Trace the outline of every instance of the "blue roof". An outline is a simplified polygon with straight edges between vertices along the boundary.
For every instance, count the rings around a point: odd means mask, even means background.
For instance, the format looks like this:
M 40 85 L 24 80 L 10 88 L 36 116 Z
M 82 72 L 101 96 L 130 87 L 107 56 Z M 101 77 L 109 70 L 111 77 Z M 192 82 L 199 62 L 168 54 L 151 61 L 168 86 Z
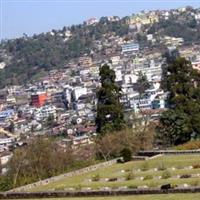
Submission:
M 14 110 L 12 109 L 7 109 L 9 110 L 2 111 L 1 110 L 0 115 L 1 119 L 3 117 L 8 117 L 12 115 L 13 113 L 14 115 Z

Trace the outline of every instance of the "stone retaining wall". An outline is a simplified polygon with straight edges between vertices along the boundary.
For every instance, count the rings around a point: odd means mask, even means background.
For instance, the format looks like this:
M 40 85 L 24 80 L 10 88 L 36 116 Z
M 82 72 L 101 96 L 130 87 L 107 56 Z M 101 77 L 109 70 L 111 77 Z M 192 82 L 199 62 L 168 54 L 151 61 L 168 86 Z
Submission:
M 74 171 L 63 174 L 46 179 L 33 183 L 23 186 L 10 190 L 9 192 L 16 192 L 27 191 L 34 188 L 39 186 L 48 184 L 52 182 L 58 181 L 67 177 L 71 177 L 83 174 L 94 171 L 103 167 L 111 166 L 117 162 L 117 159 L 115 159 L 105 162 L 94 165 L 84 168 Z
M 182 193 L 200 193 L 200 187 L 194 187 L 192 188 L 184 188 L 163 190 L 159 189 L 141 189 L 121 190 L 117 190 L 97 191 L 65 191 L 45 192 L 35 192 L 30 193 L 26 192 L 14 192 L 0 193 L 0 199 L 19 199 L 38 198 L 43 198 L 70 197 L 80 197 L 109 196 L 113 196 L 132 195 L 138 195 L 155 194 Z

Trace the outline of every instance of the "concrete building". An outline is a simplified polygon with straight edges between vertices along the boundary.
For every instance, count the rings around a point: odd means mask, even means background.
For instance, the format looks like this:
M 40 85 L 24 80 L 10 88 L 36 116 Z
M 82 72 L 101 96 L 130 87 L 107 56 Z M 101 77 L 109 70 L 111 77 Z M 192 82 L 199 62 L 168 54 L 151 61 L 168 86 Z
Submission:
M 98 23 L 98 19 L 97 19 L 93 17 L 94 18 L 91 18 L 86 21 L 85 20 L 86 25 L 93 25 L 97 23 Z
M 149 61 L 151 62 L 144 64 L 146 65 L 139 65 L 135 67 L 134 71 L 137 75 L 140 71 L 141 72 L 147 76 L 148 81 L 154 81 L 154 79 L 159 80 L 157 79 L 161 79 L 162 73 L 162 63 L 160 62 L 156 62 L 153 60 Z
M 46 103 L 47 99 L 47 93 L 45 92 L 37 92 L 31 95 L 31 106 L 37 107 L 41 107 L 42 106 Z
M 75 87 L 72 92 L 72 96 L 73 100 L 77 101 L 80 96 L 88 94 L 87 93 L 87 88 L 83 87 Z
M 10 138 L 0 138 L 0 151 L 3 152 L 5 150 L 9 149 L 10 146 L 11 148 L 14 144 L 14 138 L 8 137 Z
M 198 61 L 195 61 L 191 63 L 194 70 L 195 69 L 199 71 L 200 71 L 200 60 L 196 60 Z
M 156 15 L 154 14 L 156 13 L 140 13 L 136 15 L 133 15 L 127 18 L 126 23 L 130 25 L 140 24 L 144 25 L 147 24 L 151 24 L 159 21 L 159 17 Z
M 88 56 L 84 56 L 79 58 L 79 62 L 80 66 L 85 67 L 89 67 L 93 64 L 92 59 L 92 58 Z
M 13 118 L 15 114 L 15 111 L 12 109 L 6 109 L 8 110 L 1 111 L 0 114 L 0 121 L 3 121 Z
M 132 52 L 136 52 L 139 51 L 139 44 L 135 43 L 129 43 L 122 45 L 122 53 Z
M 38 121 L 41 121 L 48 118 L 50 116 L 54 116 L 52 117 L 56 118 L 56 107 L 54 106 L 47 105 L 45 106 L 44 106 L 40 108 L 37 109 L 34 113 L 34 119 Z

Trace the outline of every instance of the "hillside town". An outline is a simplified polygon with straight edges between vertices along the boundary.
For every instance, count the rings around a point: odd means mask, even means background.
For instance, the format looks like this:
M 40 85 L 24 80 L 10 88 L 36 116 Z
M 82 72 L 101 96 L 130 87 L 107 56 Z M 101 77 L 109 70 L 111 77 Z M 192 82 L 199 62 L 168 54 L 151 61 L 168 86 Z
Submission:
M 50 70 L 47 75 L 40 77 L 37 81 L 20 85 L 7 86 L 0 90 L 0 153 L 1 165 L 5 165 L 12 156 L 13 150 L 22 146 L 27 145 L 32 138 L 39 135 L 44 135 L 50 137 L 58 138 L 57 142 L 62 147 L 69 145 L 75 149 L 83 145 L 87 145 L 93 142 L 92 138 L 97 135 L 95 123 L 97 99 L 96 92 L 100 86 L 99 70 L 103 64 L 107 63 L 115 72 L 116 77 L 115 81 L 121 88 L 122 94 L 120 101 L 128 118 L 130 113 L 134 113 L 139 116 L 145 111 L 148 115 L 148 120 L 156 122 L 163 111 L 167 109 L 167 104 L 166 100 L 168 93 L 161 88 L 162 72 L 162 68 L 166 61 L 162 54 L 167 51 L 170 54 L 177 51 L 184 57 L 191 61 L 193 68 L 200 71 L 200 46 L 196 43 L 185 42 L 184 38 L 167 36 L 161 37 L 155 33 L 151 34 L 146 34 L 147 40 L 147 44 L 143 44 L 132 37 L 120 37 L 113 32 L 104 35 L 104 39 L 94 41 L 93 48 L 90 52 L 79 57 L 70 60 L 66 65 L 59 68 Z M 145 26 L 167 19 L 172 15 L 179 15 L 183 12 L 187 12 L 186 8 L 170 10 L 142 12 L 128 17 L 126 17 L 126 23 L 135 35 L 141 32 Z M 140 73 L 145 74 L 150 84 L 150 86 L 141 97 L 137 89 L 137 80 Z M 200 9 L 194 12 L 188 12 L 188 14 L 195 18 L 196 22 L 200 24 Z M 100 22 L 97 18 L 92 18 L 84 22 L 87 26 L 94 26 Z M 62 37 L 66 41 L 70 40 L 71 32 L 67 29 Z M 112 22 L 121 20 L 115 16 L 111 16 L 106 19 Z M 6 62 L 2 61 L 0 64 L 0 69 L 5 68 Z M 6 168 L 2 168 L 2 173 L 6 173 Z M 59 33 L 51 32 L 52 36 Z M 5 54 L 2 50 L 1 54 Z

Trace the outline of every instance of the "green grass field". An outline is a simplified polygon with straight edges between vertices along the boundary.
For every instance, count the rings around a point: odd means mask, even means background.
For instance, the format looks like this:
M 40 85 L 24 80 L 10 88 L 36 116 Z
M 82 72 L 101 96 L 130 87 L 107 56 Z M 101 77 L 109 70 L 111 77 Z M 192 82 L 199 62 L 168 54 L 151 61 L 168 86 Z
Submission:
M 125 186 L 131 188 L 146 186 L 152 188 L 160 187 L 163 184 L 171 183 L 173 185 L 181 186 L 185 184 L 193 186 L 200 186 L 200 168 L 193 168 L 190 166 L 200 165 L 200 155 L 177 155 L 173 156 L 165 156 L 159 157 L 155 159 L 146 161 L 134 161 L 123 164 L 115 164 L 111 166 L 102 168 L 94 172 L 88 173 L 81 175 L 68 178 L 63 178 L 62 180 L 56 181 L 40 187 L 32 189 L 31 191 L 37 191 L 60 190 L 66 190 L 71 189 L 75 190 L 94 189 L 101 189 L 107 187 L 114 189 Z M 193 177 L 185 178 L 179 178 L 177 177 L 185 174 L 193 174 Z M 166 170 L 170 173 L 170 177 L 163 179 L 163 174 Z M 98 181 L 94 181 L 92 180 L 94 176 L 99 176 L 100 180 Z M 117 178 L 117 181 L 106 181 L 110 178 Z M 131 180 L 127 180 L 128 174 L 133 176 Z M 164 170 L 159 170 L 160 168 L 164 168 Z M 146 178 L 147 180 L 142 180 L 142 176 L 144 179 Z
M 150 195 L 132 196 L 128 196 L 110 197 L 96 197 L 78 198 L 56 198 L 42 199 L 45 200 L 199 200 L 200 198 L 200 193 L 195 193 L 197 194 L 173 194 L 155 195 Z M 40 200 L 38 199 L 33 199 L 36 200 Z M 31 200 L 30 198 L 29 200 Z

